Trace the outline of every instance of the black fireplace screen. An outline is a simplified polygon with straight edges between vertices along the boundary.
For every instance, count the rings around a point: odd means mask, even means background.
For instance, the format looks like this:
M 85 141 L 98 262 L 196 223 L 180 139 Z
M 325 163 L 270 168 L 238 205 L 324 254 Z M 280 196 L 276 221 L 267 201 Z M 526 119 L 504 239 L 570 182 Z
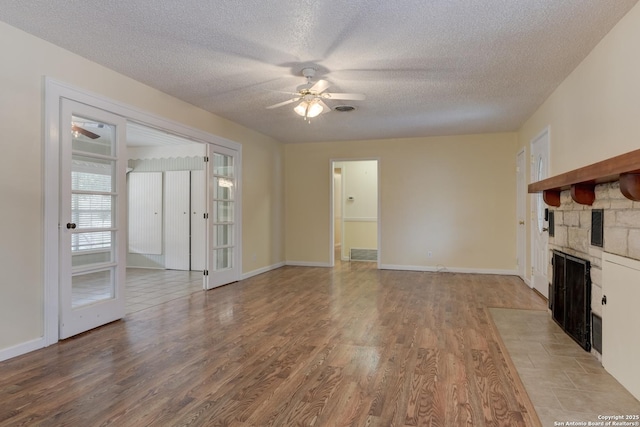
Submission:
M 562 328 L 570 336 L 588 352 L 591 348 L 590 324 L 591 314 L 591 295 L 590 262 L 573 256 L 560 251 L 554 250 L 553 255 L 552 311 L 553 318 Z

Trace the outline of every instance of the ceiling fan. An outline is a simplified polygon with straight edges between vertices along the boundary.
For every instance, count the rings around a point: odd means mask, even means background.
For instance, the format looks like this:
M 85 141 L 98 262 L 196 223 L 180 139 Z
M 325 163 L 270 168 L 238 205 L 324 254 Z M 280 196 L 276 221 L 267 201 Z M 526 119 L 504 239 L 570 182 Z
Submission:
M 293 110 L 307 121 L 323 113 L 329 112 L 332 109 L 322 100 L 363 100 L 366 98 L 364 94 L 352 93 L 336 93 L 326 92 L 329 86 L 329 82 L 321 79 L 314 83 L 311 82 L 316 73 L 316 69 L 311 67 L 302 68 L 302 75 L 307 79 L 307 83 L 297 87 L 295 92 L 288 93 L 294 96 L 291 99 L 266 107 L 268 109 L 276 108 L 291 104 L 300 101 Z

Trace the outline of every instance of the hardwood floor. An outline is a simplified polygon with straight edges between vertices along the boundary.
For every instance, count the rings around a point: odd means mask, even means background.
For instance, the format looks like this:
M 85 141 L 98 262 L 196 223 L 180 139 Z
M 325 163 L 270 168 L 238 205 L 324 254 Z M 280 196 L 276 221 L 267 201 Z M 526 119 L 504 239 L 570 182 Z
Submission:
M 531 426 L 540 424 L 509 358 L 505 354 L 488 312 L 488 306 L 545 310 L 545 302 L 516 277 L 375 270 L 375 263 L 343 263 L 334 268 L 285 267 L 232 285 L 175 299 L 50 347 L 0 363 L 0 425 L 85 426 L 202 426 Z

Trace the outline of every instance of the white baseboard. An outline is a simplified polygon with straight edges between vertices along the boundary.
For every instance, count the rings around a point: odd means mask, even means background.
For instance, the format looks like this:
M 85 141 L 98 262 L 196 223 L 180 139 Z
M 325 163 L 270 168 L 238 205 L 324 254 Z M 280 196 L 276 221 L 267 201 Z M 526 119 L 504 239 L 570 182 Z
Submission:
M 0 362 L 5 360 L 25 354 L 45 347 L 45 341 L 44 336 L 36 339 L 29 341 L 10 347 L 0 350 Z
M 393 265 L 387 264 L 381 264 L 379 269 L 409 271 L 432 272 L 447 272 L 454 273 L 477 274 L 513 275 L 517 275 L 517 270 L 489 269 L 462 268 L 458 267 L 432 266 Z
M 245 273 L 244 272 L 241 276 L 241 280 L 243 280 L 274 270 L 285 266 L 285 262 L 281 262 L 268 266 L 264 267 Z
M 294 266 L 313 267 L 330 267 L 332 266 L 328 263 L 317 262 L 297 261 L 286 261 L 286 265 L 289 266 Z

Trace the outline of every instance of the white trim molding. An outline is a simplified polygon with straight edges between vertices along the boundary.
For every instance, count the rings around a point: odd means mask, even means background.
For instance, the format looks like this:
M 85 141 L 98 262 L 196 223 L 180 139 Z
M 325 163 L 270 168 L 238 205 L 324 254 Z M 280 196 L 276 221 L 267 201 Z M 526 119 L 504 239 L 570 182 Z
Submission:
M 280 268 L 285 266 L 287 264 L 284 262 L 280 262 L 275 264 L 274 264 L 264 267 L 251 271 L 242 274 L 241 276 L 241 280 L 245 280 L 258 275 Z
M 343 221 L 346 222 L 377 222 L 378 219 L 374 217 L 343 217 Z
M 453 273 L 476 274 L 508 275 L 517 276 L 517 270 L 497 269 L 482 269 L 472 268 L 448 267 L 440 265 L 434 266 L 422 266 L 402 265 L 382 264 L 380 268 L 387 270 L 413 271 L 422 272 L 446 272 Z
M 286 261 L 285 265 L 287 266 L 291 266 L 312 267 L 333 267 L 329 264 L 331 263 L 323 262 L 319 262 L 297 261 Z
M 40 349 L 46 346 L 44 337 L 41 337 L 0 350 L 0 362 L 15 357 Z

